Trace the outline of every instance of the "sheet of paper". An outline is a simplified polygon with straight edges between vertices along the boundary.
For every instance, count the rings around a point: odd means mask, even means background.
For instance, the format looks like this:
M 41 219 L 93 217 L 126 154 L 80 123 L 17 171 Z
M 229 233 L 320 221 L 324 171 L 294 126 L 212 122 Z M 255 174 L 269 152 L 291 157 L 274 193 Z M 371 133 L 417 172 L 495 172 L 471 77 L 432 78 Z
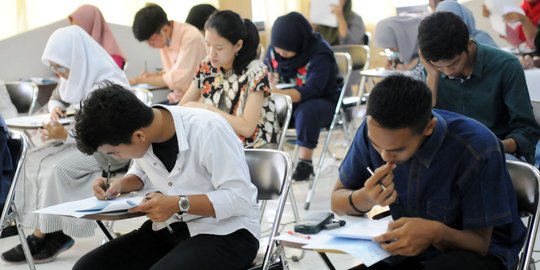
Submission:
M 49 114 L 40 114 L 42 115 L 24 116 L 7 119 L 5 120 L 7 125 L 11 127 L 30 128 L 37 128 L 41 127 L 45 123 L 51 122 Z M 75 122 L 74 117 L 63 118 L 59 119 L 59 123 L 63 125 L 67 125 Z
M 285 89 L 294 88 L 296 85 L 293 83 L 278 83 L 280 84 L 276 84 L 276 88 L 279 89 Z
M 335 250 L 344 252 L 349 254 L 361 260 L 368 267 L 385 258 L 390 256 L 390 254 L 381 248 L 379 244 L 369 240 L 363 240 L 333 237 L 328 239 L 316 239 L 312 241 L 308 244 L 302 247 L 307 249 L 326 250 Z
M 524 12 L 519 5 L 515 4 L 513 0 L 485 0 L 485 4 L 491 13 L 489 18 L 492 28 L 500 34 L 500 35 L 507 36 L 506 25 L 503 18 L 504 15 L 511 12 L 516 12 L 524 15 Z
M 167 87 L 162 87 L 150 84 L 142 83 L 140 84 L 132 85 L 131 88 L 143 88 L 149 90 L 161 89 L 165 89 Z
M 64 203 L 44 208 L 34 211 L 34 213 L 57 215 L 72 216 L 78 218 L 86 215 L 110 212 L 115 211 L 126 210 L 139 204 L 143 200 L 145 196 L 139 196 L 131 197 L 127 196 L 125 197 L 120 197 L 113 200 L 107 200 L 105 201 L 99 200 L 95 197 L 91 197 L 86 199 Z
M 310 17 L 311 23 L 333 27 L 337 27 L 338 25 L 337 18 L 335 14 L 331 13 L 331 5 L 339 5 L 339 0 L 311 0 L 310 7 Z
M 328 234 L 337 237 L 343 238 L 358 239 L 371 240 L 375 237 L 380 235 L 386 232 L 388 227 L 389 220 L 373 220 L 365 218 L 355 221 L 354 223 L 339 229 L 329 231 Z

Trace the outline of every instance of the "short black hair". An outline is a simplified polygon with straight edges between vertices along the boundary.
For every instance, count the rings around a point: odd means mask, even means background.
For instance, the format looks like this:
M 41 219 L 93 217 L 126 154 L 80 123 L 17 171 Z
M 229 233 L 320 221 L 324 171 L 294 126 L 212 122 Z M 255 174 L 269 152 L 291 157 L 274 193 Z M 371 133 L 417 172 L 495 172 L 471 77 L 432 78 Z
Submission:
M 75 137 L 77 142 L 77 146 L 80 151 L 87 154 L 92 154 L 97 151 L 98 147 L 105 144 L 115 145 L 124 144 L 130 144 L 132 135 L 136 130 L 150 125 L 154 118 L 152 109 L 139 100 L 133 92 L 121 86 L 107 81 L 98 83 L 98 89 L 92 92 L 81 104 L 81 108 L 75 115 Z
M 367 105 L 367 115 L 371 116 L 378 123 L 385 129 L 395 130 L 405 128 L 410 128 L 414 133 L 419 134 L 423 132 L 432 116 L 432 94 L 430 90 L 424 82 L 402 75 L 393 75 L 386 78 L 377 84 L 370 93 Z
M 167 15 L 163 9 L 158 5 L 154 4 L 150 4 L 139 10 L 137 13 L 136 13 L 132 27 L 133 34 L 138 41 L 145 41 L 149 39 L 152 35 L 159 32 L 163 26 L 169 23 Z
M 253 61 L 257 56 L 257 51 L 259 44 L 259 37 L 257 27 L 248 19 L 243 19 L 236 13 L 230 10 L 225 10 L 216 12 L 209 17 L 205 24 L 205 30 L 212 29 L 217 32 L 218 35 L 226 39 L 234 45 L 240 40 L 243 40 L 243 46 L 238 52 L 233 62 L 233 70 L 238 75 L 242 74 L 252 60 Z
M 424 58 L 430 61 L 449 60 L 467 50 L 467 46 L 470 39 L 468 28 L 460 17 L 450 12 L 435 12 L 421 21 L 418 30 L 418 46 Z
M 215 7 L 209 4 L 200 4 L 192 7 L 189 12 L 186 19 L 186 23 L 188 23 L 194 26 L 200 30 L 200 31 L 204 31 L 204 26 L 209 17 L 217 10 Z

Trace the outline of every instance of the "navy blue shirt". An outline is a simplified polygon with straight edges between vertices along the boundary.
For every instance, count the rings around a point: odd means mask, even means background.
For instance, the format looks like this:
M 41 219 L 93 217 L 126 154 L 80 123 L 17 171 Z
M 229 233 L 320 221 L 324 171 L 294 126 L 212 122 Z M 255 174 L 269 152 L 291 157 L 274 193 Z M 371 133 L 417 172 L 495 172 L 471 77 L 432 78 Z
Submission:
M 2 117 L 0 115 L 0 178 L 0 204 L 3 205 L 6 200 L 11 184 L 14 171 L 14 166 L 7 143 L 8 137 L 8 129 Z M 0 213 L 2 211 L 0 208 Z
M 394 220 L 404 217 L 418 217 L 441 222 L 450 227 L 458 230 L 469 229 L 473 230 L 494 227 L 488 253 L 500 258 L 507 268 L 514 266 L 526 235 L 526 230 L 518 215 L 516 197 L 506 166 L 502 145 L 495 135 L 482 125 L 476 121 L 458 114 L 441 110 L 432 110 L 437 123 L 432 134 L 409 160 L 397 166 L 393 171 L 395 188 L 399 196 L 395 202 L 389 206 Z M 344 186 L 350 189 L 360 189 L 370 176 L 366 166 L 375 169 L 385 164 L 378 152 L 373 148 L 367 135 L 367 126 L 364 121 L 356 134 L 351 147 L 340 168 L 340 179 Z M 419 255 L 422 260 L 428 260 L 440 254 L 439 250 L 431 247 Z

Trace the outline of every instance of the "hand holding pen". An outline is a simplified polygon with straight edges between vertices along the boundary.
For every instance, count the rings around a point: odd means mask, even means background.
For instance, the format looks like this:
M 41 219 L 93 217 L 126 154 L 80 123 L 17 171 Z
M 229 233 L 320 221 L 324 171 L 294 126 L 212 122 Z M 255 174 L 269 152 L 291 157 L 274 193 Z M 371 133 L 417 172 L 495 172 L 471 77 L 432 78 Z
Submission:
M 174 233 L 172 229 L 169 225 L 165 223 L 170 217 L 176 214 L 175 207 L 177 207 L 177 201 L 178 196 L 168 196 L 163 194 L 159 192 L 153 192 L 147 194 L 144 200 L 138 206 L 128 209 L 129 212 L 141 212 L 145 214 L 148 218 L 154 222 L 164 224 L 170 233 Z
M 373 171 L 368 167 L 366 168 L 371 175 L 364 184 L 364 188 L 366 191 L 369 198 L 372 202 L 374 204 L 385 206 L 392 204 L 397 198 L 397 193 L 394 188 L 394 182 L 392 170 L 397 166 L 394 164 L 387 163 Z
M 102 177 L 95 180 L 93 186 L 94 194 L 99 200 L 103 200 L 114 199 L 121 195 L 121 187 L 119 181 L 111 181 L 111 171 L 110 167 L 111 165 L 109 162 L 106 178 Z

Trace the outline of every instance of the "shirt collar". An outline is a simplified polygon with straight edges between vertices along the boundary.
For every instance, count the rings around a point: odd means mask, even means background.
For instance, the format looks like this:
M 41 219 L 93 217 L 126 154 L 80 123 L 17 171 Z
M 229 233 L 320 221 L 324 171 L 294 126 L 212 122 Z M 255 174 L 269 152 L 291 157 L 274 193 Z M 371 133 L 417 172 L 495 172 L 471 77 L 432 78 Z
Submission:
M 167 47 L 166 48 L 170 50 L 178 51 L 179 50 L 181 45 L 182 31 L 182 26 L 179 22 L 173 21 L 172 20 L 173 28 L 173 32 L 171 36 L 171 40 L 169 46 Z
M 181 113 L 180 112 L 182 108 L 179 106 L 154 105 L 151 107 L 156 108 L 162 108 L 170 112 L 172 116 L 174 123 L 175 130 L 176 132 L 179 152 L 183 152 L 189 150 L 189 146 L 187 141 L 187 137 L 185 128 Z
M 433 111 L 432 113 L 437 120 L 436 124 L 432 133 L 418 150 L 415 154 L 415 158 L 426 167 L 429 168 L 432 161 L 436 153 L 437 153 L 443 142 L 447 132 L 447 124 L 445 120 L 440 115 Z

